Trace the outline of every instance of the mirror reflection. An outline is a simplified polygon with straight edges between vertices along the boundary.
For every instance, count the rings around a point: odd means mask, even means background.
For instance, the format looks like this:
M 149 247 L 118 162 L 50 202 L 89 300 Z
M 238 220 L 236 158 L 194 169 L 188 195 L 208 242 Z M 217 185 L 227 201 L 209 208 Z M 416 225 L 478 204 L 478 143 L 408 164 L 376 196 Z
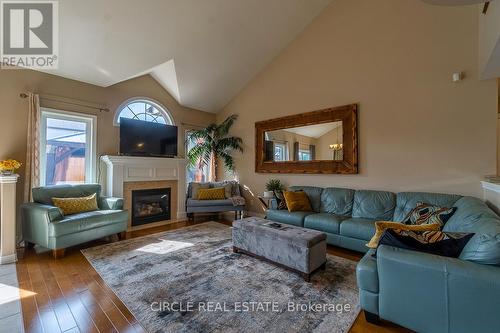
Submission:
M 332 160 L 339 161 L 343 160 L 342 121 L 333 122 L 304 126 L 268 131 L 264 133 L 265 139 L 264 150 L 265 148 L 264 162 L 306 161 L 319 160 Z

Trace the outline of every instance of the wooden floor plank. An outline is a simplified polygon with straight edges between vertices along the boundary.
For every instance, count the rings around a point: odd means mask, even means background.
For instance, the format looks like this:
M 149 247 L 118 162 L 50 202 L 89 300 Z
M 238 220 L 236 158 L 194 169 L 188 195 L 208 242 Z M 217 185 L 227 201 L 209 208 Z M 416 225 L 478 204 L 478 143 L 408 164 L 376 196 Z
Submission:
M 37 306 L 38 312 L 44 331 L 54 333 L 61 332 L 54 310 L 51 303 L 42 273 L 40 268 L 39 263 L 33 262 L 28 267 L 28 272 L 30 276 L 31 284 L 33 291 L 35 294 L 35 301 Z
M 39 333 L 43 333 L 42 324 L 38 312 L 37 305 L 35 300 L 35 296 L 31 290 L 33 289 L 29 280 L 25 281 L 20 281 L 19 283 L 21 302 L 21 308 L 23 316 L 23 320 L 25 332 Z
M 113 325 L 102 309 L 100 307 L 94 298 L 90 291 L 87 290 L 80 293 L 79 292 L 79 296 L 86 309 L 90 314 L 93 321 L 101 333 L 117 332 L 116 328 Z
M 63 295 L 51 268 L 48 262 L 41 262 L 40 266 L 50 300 L 60 327 L 62 332 L 75 328 L 77 325 Z
M 93 278 L 92 274 L 91 269 L 88 269 L 83 279 L 87 284 L 88 291 L 92 294 L 97 303 L 109 319 L 113 325 L 119 332 L 123 332 L 128 330 L 132 326 L 125 317 L 112 300 L 107 296 L 106 292 L 102 289 L 100 284 Z
M 135 318 L 128 309 L 123 303 L 106 284 L 102 279 L 98 273 L 92 268 L 93 272 L 91 273 L 96 282 L 99 284 L 106 295 L 112 300 L 115 305 L 121 312 L 130 324 L 135 325 L 137 322 Z
M 109 332 L 132 333 L 146 333 L 144 329 L 128 309 L 109 287 L 81 253 L 81 249 L 103 244 L 107 242 L 99 240 L 66 250 L 66 257 L 57 260 L 53 259 L 50 252 L 38 254 L 32 249 L 21 249 L 18 253 L 19 261 L 17 265 L 17 270 L 20 289 L 24 290 L 24 295 L 21 299 L 24 325 L 26 333 L 55 333 L 59 332 L 70 333 L 105 333 Z M 409 331 L 391 323 L 383 322 L 379 325 L 367 324 L 362 311 L 349 332 L 356 333 L 372 332 L 377 333 L 401 333 Z M 131 238 L 149 235 L 159 232 L 177 229 L 199 223 L 186 221 L 165 226 L 141 230 L 128 233 L 127 237 Z M 328 247 L 328 253 L 352 260 L 357 261 L 363 256 L 356 252 L 334 247 Z M 232 221 L 223 221 L 224 224 L 232 225 Z
M 80 331 L 87 333 L 94 333 L 99 332 L 92 319 L 89 320 L 90 315 L 81 301 L 77 290 L 73 289 L 73 285 L 67 272 L 63 268 L 63 264 L 57 261 L 51 265 L 51 266 L 56 277 L 63 296 L 67 303 Z

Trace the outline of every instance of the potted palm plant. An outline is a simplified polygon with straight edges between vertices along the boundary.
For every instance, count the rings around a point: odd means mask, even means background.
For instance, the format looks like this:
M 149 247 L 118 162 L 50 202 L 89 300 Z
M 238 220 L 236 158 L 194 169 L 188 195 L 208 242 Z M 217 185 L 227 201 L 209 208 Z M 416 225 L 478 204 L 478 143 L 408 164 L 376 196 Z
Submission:
M 242 143 L 242 138 L 229 135 L 230 129 L 238 117 L 237 115 L 230 115 L 220 124 L 213 123 L 202 129 L 198 130 L 190 131 L 187 136 L 187 140 L 197 142 L 196 146 L 189 150 L 187 154 L 188 162 L 191 167 L 196 166 L 201 169 L 204 165 L 210 165 L 209 181 L 216 181 L 218 172 L 218 162 L 219 158 L 223 162 L 228 171 L 234 171 L 234 160 L 232 156 L 233 151 L 238 151 L 243 152 Z
M 284 190 L 284 186 L 279 179 L 270 179 L 266 184 L 265 186 L 266 190 L 264 193 L 264 197 L 269 198 L 274 197 L 272 196 L 279 198 L 280 194 Z

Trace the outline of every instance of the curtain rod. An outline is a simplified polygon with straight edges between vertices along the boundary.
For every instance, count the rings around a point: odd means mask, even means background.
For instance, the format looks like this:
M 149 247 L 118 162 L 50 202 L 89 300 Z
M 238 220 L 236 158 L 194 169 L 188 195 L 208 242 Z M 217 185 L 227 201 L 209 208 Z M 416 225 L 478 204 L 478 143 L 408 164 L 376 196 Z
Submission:
M 44 99 L 43 100 L 55 102 L 78 106 L 84 107 L 97 110 L 101 112 L 103 111 L 105 112 L 109 112 L 111 111 L 107 108 L 92 106 L 79 103 L 71 102 L 60 99 L 52 98 L 41 95 L 40 94 L 40 99 Z M 21 98 L 28 98 L 28 94 L 23 92 L 20 95 Z

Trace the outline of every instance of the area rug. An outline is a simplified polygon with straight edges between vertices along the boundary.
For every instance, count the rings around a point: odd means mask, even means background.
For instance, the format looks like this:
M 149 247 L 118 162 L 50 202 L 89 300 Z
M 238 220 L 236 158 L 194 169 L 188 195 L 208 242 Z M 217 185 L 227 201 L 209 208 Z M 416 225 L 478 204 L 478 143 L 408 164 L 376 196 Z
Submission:
M 81 251 L 103 279 L 128 308 L 148 332 L 347 332 L 359 314 L 358 295 L 355 277 L 355 262 L 328 254 L 326 269 L 313 274 L 310 283 L 305 282 L 299 275 L 264 261 L 242 254 L 232 253 L 231 227 L 215 222 L 208 222 L 198 225 L 86 249 Z

